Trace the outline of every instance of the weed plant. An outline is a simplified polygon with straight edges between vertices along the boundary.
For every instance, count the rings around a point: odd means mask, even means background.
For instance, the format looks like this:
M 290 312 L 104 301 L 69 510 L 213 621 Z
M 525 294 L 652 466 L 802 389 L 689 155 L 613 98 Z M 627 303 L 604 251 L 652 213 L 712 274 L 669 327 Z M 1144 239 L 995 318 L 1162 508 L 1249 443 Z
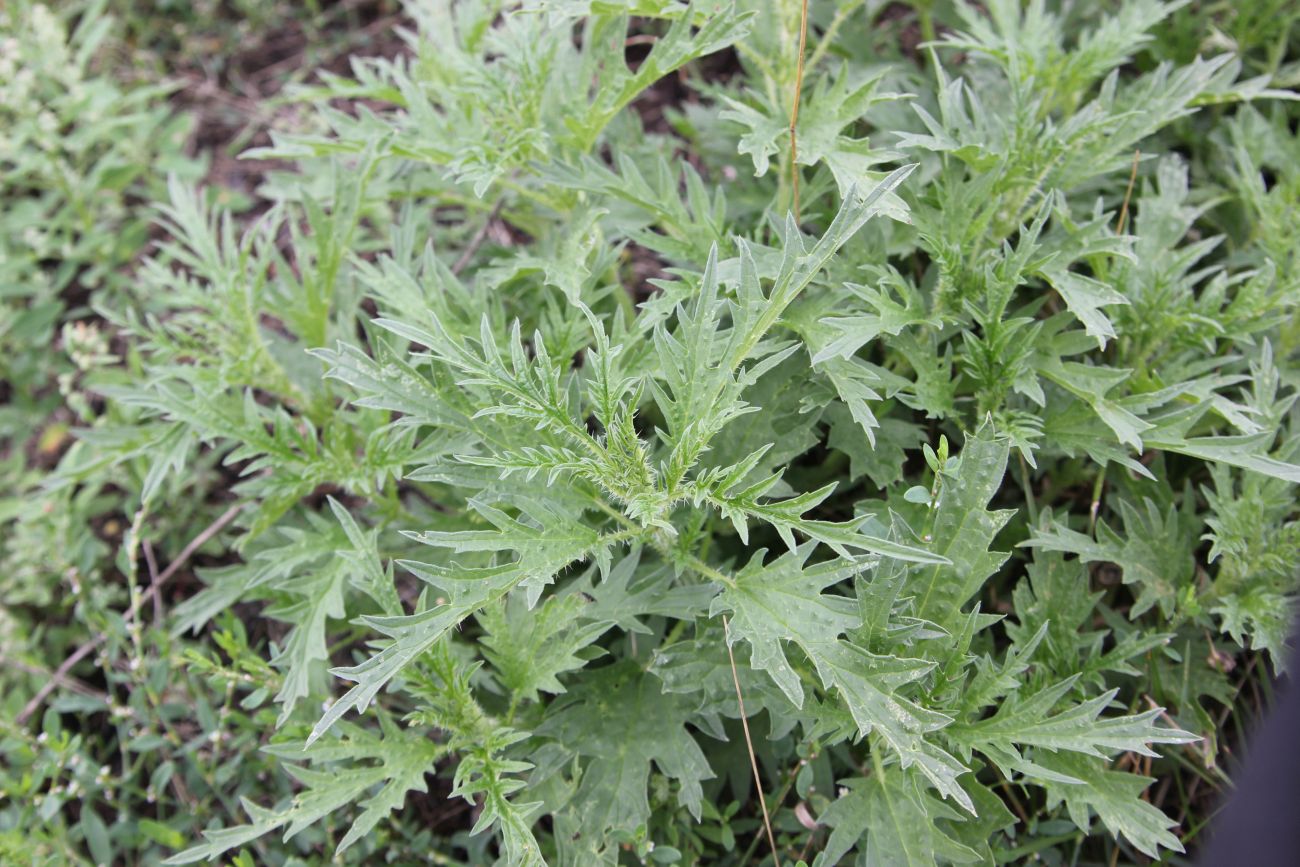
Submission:
M 6 503 L 2 838 L 16 858 L 116 863 L 764 864 L 1174 863 L 1204 835 L 1250 725 L 1284 666 L 1300 571 L 1298 358 L 1300 156 L 1293 29 L 1260 26 L 1277 4 L 987 2 L 983 4 L 690 0 L 419 0 L 408 5 L 404 50 L 319 75 L 291 95 L 300 110 L 248 157 L 277 161 L 253 213 L 238 213 L 173 171 L 149 255 L 138 258 L 147 212 L 110 197 L 170 171 L 151 151 L 70 163 L 96 181 L 60 187 L 48 150 L 120 154 L 125 140 L 74 106 L 48 123 L 34 102 L 0 154 L 23 165 L 0 199 L 0 244 L 35 222 L 43 241 L 5 254 L 6 304 L 38 324 L 14 331 L 36 383 L 56 369 L 79 428 L 52 468 L 34 468 L 13 439 L 9 459 L 28 491 Z M 7 14 L 87 64 L 104 17 L 92 6 L 67 39 L 51 13 L 21 4 Z M 71 364 L 41 352 L 78 291 L 112 275 L 118 289 L 86 296 L 94 321 L 63 332 Z M 157 89 L 125 92 L 96 78 L 85 89 L 140 103 L 152 145 L 175 126 Z M 37 77 L 48 51 L 0 60 Z

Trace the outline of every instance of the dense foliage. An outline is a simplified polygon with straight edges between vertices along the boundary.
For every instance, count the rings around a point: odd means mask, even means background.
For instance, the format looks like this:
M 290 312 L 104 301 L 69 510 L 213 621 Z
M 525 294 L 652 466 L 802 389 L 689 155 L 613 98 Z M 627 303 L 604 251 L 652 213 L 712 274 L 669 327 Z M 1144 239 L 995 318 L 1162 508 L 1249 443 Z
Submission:
M 1300 79 L 1290 4 L 931 2 L 692 0 L 411 0 L 394 49 L 312 76 L 288 92 L 269 138 L 244 156 L 268 164 L 254 200 L 200 183 L 187 112 L 142 70 L 223 14 L 200 4 L 158 34 L 115 22 L 106 3 L 45 7 L 21 0 L 0 11 L 0 337 L 6 393 L 0 629 L 0 859 L 6 863 L 151 863 L 720 864 L 1148 863 L 1195 846 L 1285 656 L 1299 575 L 1300 138 L 1292 88 Z M 311 7 L 296 27 L 322 41 L 340 13 Z

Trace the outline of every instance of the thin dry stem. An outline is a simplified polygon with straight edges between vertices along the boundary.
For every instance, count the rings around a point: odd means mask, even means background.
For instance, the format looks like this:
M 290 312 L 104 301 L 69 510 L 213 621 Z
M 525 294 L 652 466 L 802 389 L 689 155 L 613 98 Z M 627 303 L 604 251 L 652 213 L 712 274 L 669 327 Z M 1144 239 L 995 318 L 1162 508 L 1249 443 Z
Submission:
M 504 206 L 504 198 L 499 198 L 482 225 L 471 239 L 461 254 L 451 268 L 453 274 L 458 275 L 472 260 L 475 254 L 485 241 L 495 221 L 499 216 Z
M 192 539 L 180 553 L 158 577 L 151 587 L 147 595 L 149 597 L 160 592 L 161 588 L 188 560 L 195 552 L 235 518 L 238 514 L 248 504 L 244 503 L 239 503 L 230 507 L 204 530 Z M 128 616 L 134 616 L 138 611 L 132 610 Z
M 749 728 L 736 666 L 729 636 L 729 620 L 723 615 L 725 642 L 739 706 L 741 721 L 752 772 L 762 810 L 765 830 L 772 853 L 775 867 L 780 867 L 780 858 L 763 790 L 763 786 L 758 768 Z
M 1135 149 L 1133 157 L 1130 176 L 1118 219 L 1116 231 L 1117 234 L 1123 234 L 1126 225 L 1131 197 L 1135 184 L 1140 156 L 1140 149 Z
M 82 645 L 69 655 L 37 693 L 23 708 L 15 719 L 15 723 L 20 726 L 36 711 L 56 687 L 64 683 L 69 672 L 78 662 L 90 653 L 104 640 L 105 636 L 101 634 Z
M 158 569 L 152 546 L 148 540 L 143 540 L 142 547 L 149 573 L 151 586 L 158 582 Z M 163 625 L 162 599 L 160 594 L 155 594 L 153 598 L 154 616 L 154 625 L 156 629 L 161 629 Z
M 162 587 L 198 549 L 237 516 L 246 504 L 240 503 L 230 507 L 204 530 L 192 539 L 164 571 L 153 580 L 147 593 L 138 596 L 124 617 L 124 622 L 128 627 L 133 622 L 146 602 L 158 599 Z M 24 707 L 14 721 L 21 726 L 43 703 L 76 664 L 106 640 L 106 633 L 101 633 L 84 643 L 65 659 L 51 678 Z
M 999 768 L 997 771 L 999 785 L 1007 796 L 1014 810 L 1022 822 L 1023 827 L 1027 829 L 1031 827 L 1031 823 L 1028 814 L 1020 800 L 1015 793 L 1009 781 Z
M 0 667 L 12 667 L 32 675 L 40 677 L 48 681 L 52 679 L 58 681 L 58 685 L 84 696 L 95 698 L 108 704 L 109 697 L 107 693 L 93 688 L 77 680 L 66 675 L 60 675 L 45 667 L 31 664 L 19 659 L 15 659 L 0 655 Z

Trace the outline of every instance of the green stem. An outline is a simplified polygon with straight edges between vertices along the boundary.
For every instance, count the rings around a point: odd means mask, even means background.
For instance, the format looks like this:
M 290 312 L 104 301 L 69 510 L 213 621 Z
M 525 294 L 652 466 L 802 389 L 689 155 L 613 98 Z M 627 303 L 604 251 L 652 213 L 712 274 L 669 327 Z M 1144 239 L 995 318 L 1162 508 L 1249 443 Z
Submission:
M 823 59 L 836 38 L 839 30 L 851 15 L 865 4 L 865 0 L 855 0 L 838 9 L 806 64 L 806 69 L 811 70 Z
M 1103 465 L 1094 482 L 1089 513 L 1089 536 L 1093 535 L 1095 529 L 1101 503 L 1101 498 L 1104 490 L 1104 486 L 1106 475 L 1106 465 Z
M 868 747 L 873 770 L 877 777 L 884 777 L 883 763 L 880 757 L 881 752 L 878 739 L 872 738 L 868 742 Z
M 924 44 L 936 41 L 937 35 L 930 0 L 923 0 L 917 4 L 917 9 L 919 21 L 919 25 Z
M 691 553 L 676 554 L 677 559 L 702 576 L 733 589 L 737 586 L 736 581 L 731 577 L 709 565 Z
M 1033 490 L 1028 466 L 1023 454 L 1018 452 L 1021 484 L 1025 494 L 1027 510 L 1031 526 L 1038 526 L 1038 510 Z

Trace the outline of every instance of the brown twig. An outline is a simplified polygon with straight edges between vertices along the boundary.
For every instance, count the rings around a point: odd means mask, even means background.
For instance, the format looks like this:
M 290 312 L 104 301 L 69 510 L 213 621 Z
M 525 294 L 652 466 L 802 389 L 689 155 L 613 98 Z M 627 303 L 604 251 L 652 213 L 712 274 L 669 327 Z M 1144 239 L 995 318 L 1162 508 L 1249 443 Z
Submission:
M 164 584 L 173 577 L 176 573 L 198 549 L 230 523 L 247 504 L 243 503 L 237 503 L 229 508 L 216 519 L 204 530 L 192 539 L 164 571 L 159 575 L 147 595 L 151 596 L 159 592 Z
M 803 83 L 806 39 L 809 10 L 808 0 L 802 0 L 800 27 L 795 87 L 789 128 L 791 148 L 791 172 L 793 211 L 796 223 L 800 221 L 800 178 L 798 164 L 797 127 Z
M 752 772 L 762 812 L 767 838 L 774 858 L 774 867 L 780 867 L 780 858 L 772 827 L 754 751 L 741 689 L 729 635 L 729 622 L 725 615 L 722 619 L 724 627 L 724 641 L 727 651 L 739 706 L 741 721 Z
M 125 620 L 128 624 L 137 616 L 139 609 L 145 602 L 157 600 L 162 588 L 190 558 L 195 552 L 233 520 L 247 504 L 237 503 L 229 508 L 189 542 L 163 572 L 152 582 L 149 589 L 127 613 Z
M 143 540 L 142 547 L 149 573 L 151 586 L 157 583 L 158 577 L 157 565 L 151 543 L 147 540 Z M 163 624 L 162 600 L 160 594 L 155 594 L 153 598 L 154 624 L 156 629 L 161 629 Z
M 146 601 L 157 599 L 162 587 L 185 563 L 197 550 L 236 517 L 246 504 L 239 503 L 230 507 L 204 530 L 192 539 L 172 562 L 152 583 L 147 593 L 140 595 L 124 616 L 124 623 L 129 626 L 138 615 L 140 609 Z M 106 633 L 101 633 L 82 644 L 65 659 L 51 678 L 24 707 L 14 721 L 21 726 L 41 705 L 65 678 L 69 671 L 81 660 L 106 640 Z
M 1140 149 L 1135 149 L 1132 164 L 1130 176 L 1117 223 L 1116 234 L 1123 234 L 1126 225 L 1131 197 L 1134 187 L 1136 179 L 1140 154 Z
M 1215 726 L 1216 730 L 1221 729 L 1229 716 L 1236 707 L 1238 698 L 1259 659 L 1259 655 L 1252 655 L 1247 661 L 1246 665 L 1242 672 L 1241 679 L 1231 701 L 1225 704 L 1219 715 Z
M 1173 783 L 1173 775 L 1165 775 L 1156 791 L 1152 802 L 1158 806 L 1164 804 L 1167 794 Z
M 45 700 L 60 684 L 64 683 L 69 672 L 77 663 L 91 652 L 101 643 L 105 640 L 105 635 L 101 634 L 80 646 L 70 655 L 64 661 L 37 693 L 24 707 L 15 719 L 17 725 L 23 725 L 27 720 L 41 705 Z
M 1165 708 L 1161 706 L 1148 694 L 1143 693 L 1143 697 L 1151 709 L 1157 711 L 1159 718 L 1166 722 L 1172 728 L 1178 729 L 1178 724 L 1170 715 Z
M 107 703 L 109 698 L 108 694 L 89 686 L 74 678 L 54 672 L 45 667 L 31 664 L 19 659 L 11 659 L 0 655 L 0 667 L 13 667 L 35 676 L 57 681 L 58 685 L 81 695 L 98 699 Z
M 502 211 L 504 203 L 504 198 L 500 198 L 496 203 L 481 227 L 477 231 L 451 268 L 452 273 L 458 275 L 469 263 L 477 251 L 485 241 L 490 230 Z
M 820 824 L 816 819 L 812 819 L 810 814 L 806 814 L 811 820 L 811 823 L 807 822 L 801 816 L 800 821 L 809 831 L 808 835 L 804 843 L 796 857 L 796 862 L 804 862 L 810 848 L 817 836 Z M 798 814 L 800 809 L 804 809 L 806 813 L 806 808 L 802 800 L 796 808 L 796 814 Z
M 1029 817 L 1023 805 L 1014 792 L 1010 782 L 1000 769 L 995 767 L 998 777 L 999 785 L 1007 796 L 1014 810 L 1020 819 L 1024 828 L 1028 829 L 1031 825 Z

